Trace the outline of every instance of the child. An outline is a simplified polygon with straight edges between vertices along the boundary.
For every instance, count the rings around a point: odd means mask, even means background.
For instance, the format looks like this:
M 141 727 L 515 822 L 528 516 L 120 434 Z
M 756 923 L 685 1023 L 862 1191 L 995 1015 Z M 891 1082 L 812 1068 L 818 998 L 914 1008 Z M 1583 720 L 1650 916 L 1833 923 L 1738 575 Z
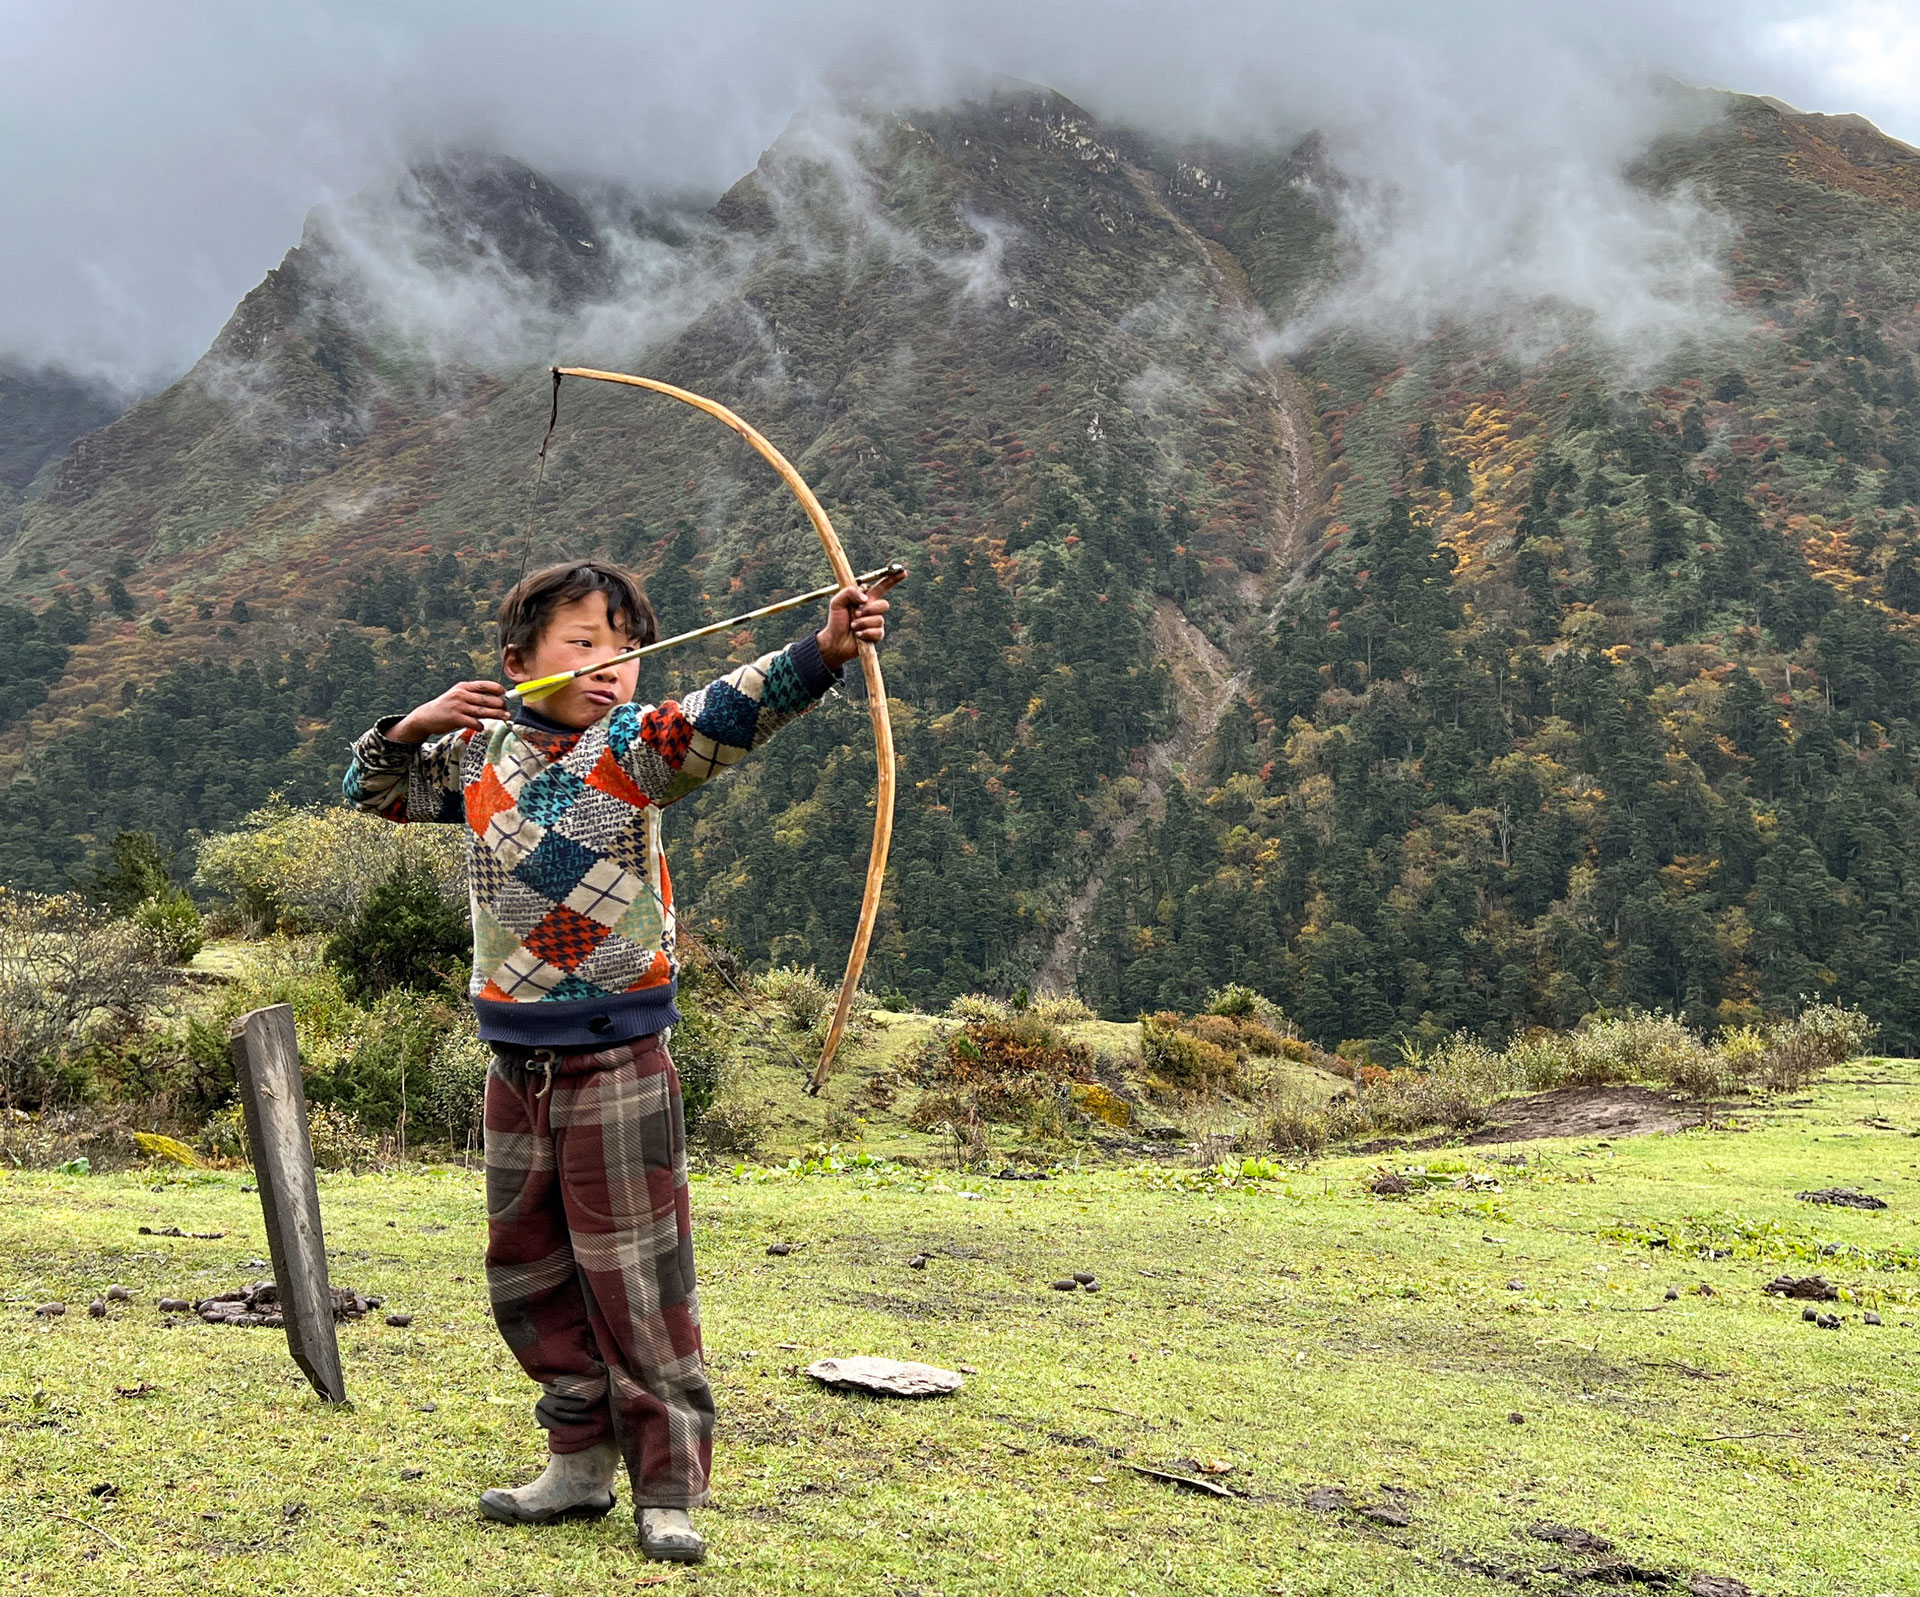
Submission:
M 704 1370 L 694 1277 L 680 1085 L 666 1048 L 677 975 L 672 890 L 659 838 L 659 811 L 733 763 L 822 698 L 862 642 L 882 639 L 887 601 L 851 586 L 834 597 L 825 629 L 723 676 L 679 703 L 634 707 L 637 661 L 592 673 L 510 717 L 501 685 L 466 681 L 402 717 L 386 719 L 357 739 L 344 788 L 354 805 L 396 821 L 466 822 L 474 944 L 471 998 L 494 1056 L 486 1088 L 487 1280 L 497 1326 L 528 1374 L 545 1388 L 534 1414 L 548 1432 L 549 1464 L 529 1486 L 486 1491 L 479 1506 L 489 1518 L 527 1524 L 608 1513 L 622 1456 L 632 1483 L 642 1546 L 648 1557 L 698 1562 L 705 1548 L 686 1511 L 707 1501 L 714 1405 Z M 589 560 L 545 569 L 519 581 L 498 612 L 502 667 L 515 682 L 556 674 L 655 640 L 655 617 L 631 576 L 607 564 Z

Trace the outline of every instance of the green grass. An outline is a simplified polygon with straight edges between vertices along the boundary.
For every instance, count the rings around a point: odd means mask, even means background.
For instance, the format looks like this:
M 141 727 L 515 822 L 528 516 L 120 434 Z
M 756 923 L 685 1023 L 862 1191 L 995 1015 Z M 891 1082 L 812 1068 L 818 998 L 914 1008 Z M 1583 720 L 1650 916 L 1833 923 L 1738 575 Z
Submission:
M 1250 1189 L 1213 1189 L 1165 1172 L 1089 1171 L 1038 1184 L 866 1172 L 783 1180 L 698 1179 L 694 1196 L 708 1344 L 720 1406 L 710 1563 L 697 1575 L 643 1565 L 627 1518 L 534 1532 L 479 1523 L 472 1502 L 483 1486 L 526 1479 L 539 1462 L 530 1391 L 487 1321 L 479 1260 L 485 1223 L 477 1176 L 456 1170 L 324 1179 L 336 1281 L 383 1294 L 415 1323 L 342 1328 L 352 1409 L 323 1408 L 298 1379 L 279 1333 L 161 1326 L 152 1300 L 239 1284 L 264 1250 L 258 1208 L 236 1174 L 0 1175 L 0 1559 L 14 1590 L 517 1594 L 672 1587 L 727 1593 L 1512 1593 L 1515 1573 L 1593 1562 L 1525 1535 L 1541 1519 L 1603 1532 L 1638 1566 L 1739 1576 L 1761 1594 L 1917 1591 L 1913 1433 L 1920 1430 L 1920 1063 L 1860 1064 L 1743 1129 L 1528 1147 L 1523 1167 L 1469 1149 L 1419 1157 L 1498 1178 L 1502 1191 L 1438 1186 L 1405 1201 L 1374 1198 L 1360 1185 L 1378 1160 L 1339 1157 Z M 795 1372 L 816 1356 L 871 1351 L 977 1367 L 956 1399 L 892 1405 L 824 1392 Z M 1820 1331 L 1758 1288 L 1778 1271 L 1819 1269 L 1851 1292 L 1839 1332 Z M 1231 1460 L 1232 1503 L 1171 1489 L 1119 1466 Z M 1305 1508 L 1305 1492 L 1338 1484 L 1358 1503 L 1402 1502 L 1407 1528 Z M 1796 1189 L 1857 1183 L 1893 1205 L 1877 1215 L 1796 1203 Z M 141 1301 L 94 1323 L 85 1302 L 116 1278 Z M 1102 1276 L 1099 1296 L 1049 1292 L 1047 1280 L 1081 1267 Z M 139 1224 L 226 1232 L 217 1242 L 139 1237 Z M 30 1313 L 51 1296 L 70 1304 L 52 1323 Z

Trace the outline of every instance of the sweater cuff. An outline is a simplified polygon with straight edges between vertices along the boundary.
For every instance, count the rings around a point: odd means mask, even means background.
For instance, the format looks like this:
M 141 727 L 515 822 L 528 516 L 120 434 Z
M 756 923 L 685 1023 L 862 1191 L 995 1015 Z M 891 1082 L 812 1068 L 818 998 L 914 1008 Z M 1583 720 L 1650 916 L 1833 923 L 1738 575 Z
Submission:
M 787 647 L 802 686 L 815 700 L 819 699 L 842 681 L 842 672 L 829 668 L 824 660 L 815 634 L 808 634 Z
M 392 740 L 386 733 L 404 717 L 385 717 L 353 741 L 351 751 L 354 762 L 365 771 L 394 773 L 406 771 L 423 745 Z
M 382 742 L 391 748 L 410 751 L 417 750 L 425 745 L 421 742 L 410 742 L 394 739 L 391 735 L 391 730 L 405 719 L 401 714 L 383 717 L 376 721 L 374 729 L 379 735 Z

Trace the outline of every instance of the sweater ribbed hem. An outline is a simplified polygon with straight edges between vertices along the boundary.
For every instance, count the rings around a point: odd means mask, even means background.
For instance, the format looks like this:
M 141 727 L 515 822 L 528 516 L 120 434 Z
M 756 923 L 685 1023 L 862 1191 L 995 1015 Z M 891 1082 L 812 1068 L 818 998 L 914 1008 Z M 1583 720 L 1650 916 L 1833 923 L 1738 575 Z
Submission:
M 601 1049 L 659 1032 L 680 1022 L 681 1016 L 674 1003 L 678 983 L 672 981 L 638 991 L 585 1000 L 514 1002 L 472 998 L 482 1039 L 526 1048 Z

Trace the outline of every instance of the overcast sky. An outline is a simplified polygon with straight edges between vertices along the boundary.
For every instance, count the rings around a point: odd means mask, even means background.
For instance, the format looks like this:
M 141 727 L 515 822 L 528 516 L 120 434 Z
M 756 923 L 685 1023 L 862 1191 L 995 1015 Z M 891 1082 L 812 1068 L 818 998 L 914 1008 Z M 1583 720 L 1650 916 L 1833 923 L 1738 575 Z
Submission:
M 1337 16 L 1325 0 L 965 0 L 698 0 L 406 0 L 11 0 L 0 48 L 0 354 L 57 360 L 143 386 L 175 376 L 203 350 L 242 294 L 295 242 L 308 207 L 359 188 L 395 161 L 439 144 L 490 145 L 559 174 L 612 176 L 640 188 L 714 194 L 751 166 L 796 111 L 840 94 L 927 104 L 1008 74 L 1048 83 L 1107 118 L 1178 132 L 1279 134 L 1321 125 L 1354 169 L 1384 177 L 1410 169 L 1450 189 L 1461 217 L 1490 202 L 1518 215 L 1570 184 L 1600 187 L 1655 126 L 1654 74 L 1777 96 L 1810 110 L 1862 112 L 1891 134 L 1920 144 L 1920 6 L 1888 0 L 1348 0 Z M 1618 201 L 1604 193 L 1556 222 L 1573 251 Z

